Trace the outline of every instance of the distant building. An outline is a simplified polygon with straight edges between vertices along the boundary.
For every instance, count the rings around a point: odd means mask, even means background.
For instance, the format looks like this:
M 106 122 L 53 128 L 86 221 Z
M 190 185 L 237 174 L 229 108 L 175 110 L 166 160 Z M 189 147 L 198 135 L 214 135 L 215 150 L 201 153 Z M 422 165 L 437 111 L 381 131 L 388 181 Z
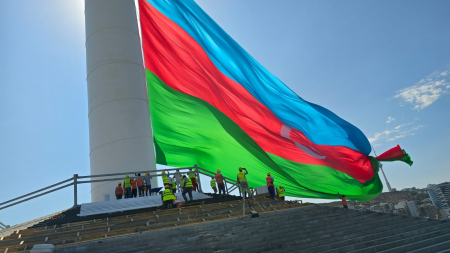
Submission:
M 436 207 L 440 209 L 449 209 L 450 207 L 450 185 L 449 181 L 444 183 L 438 184 L 429 184 L 427 188 L 427 190 L 431 200 Z
M 421 217 L 434 218 L 437 216 L 435 215 L 440 215 L 439 209 L 438 209 L 433 205 L 423 205 L 419 207 L 419 212 Z
M 396 188 L 392 188 L 391 191 L 392 192 L 396 192 L 398 190 Z
M 394 206 L 397 211 L 398 209 L 398 213 L 410 216 L 412 216 L 416 217 L 420 215 L 419 210 L 414 202 L 415 201 L 403 201 Z
M 410 202 L 406 202 L 406 205 L 411 216 L 416 217 L 420 216 L 419 215 L 419 211 L 414 201 L 408 201 Z

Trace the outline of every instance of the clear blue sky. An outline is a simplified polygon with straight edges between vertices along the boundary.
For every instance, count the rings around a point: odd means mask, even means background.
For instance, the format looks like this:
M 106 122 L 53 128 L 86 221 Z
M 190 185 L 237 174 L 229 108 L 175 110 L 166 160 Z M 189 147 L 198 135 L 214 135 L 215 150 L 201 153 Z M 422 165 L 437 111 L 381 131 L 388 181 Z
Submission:
M 450 149 L 450 46 L 450 1 L 317 1 L 229 0 L 223 1 L 197 0 L 201 7 L 239 43 L 262 64 L 303 98 L 326 107 L 360 128 L 372 142 L 378 154 L 398 144 L 410 153 L 414 161 L 412 168 L 402 163 L 386 163 L 384 168 L 392 186 L 400 189 L 413 186 L 424 187 L 429 183 L 438 183 L 450 180 L 450 157 L 447 153 Z M 0 6 L 0 88 L 0 162 L 0 176 L 4 185 L 0 198 L 1 202 L 68 178 L 74 174 L 89 175 L 89 157 L 84 20 L 84 0 L 26 0 L 20 1 L 3 1 Z M 72 187 L 5 210 L 0 210 L 0 220 L 11 225 L 70 207 L 72 203 Z M 86 185 L 80 187 L 80 203 L 89 202 L 91 189 Z

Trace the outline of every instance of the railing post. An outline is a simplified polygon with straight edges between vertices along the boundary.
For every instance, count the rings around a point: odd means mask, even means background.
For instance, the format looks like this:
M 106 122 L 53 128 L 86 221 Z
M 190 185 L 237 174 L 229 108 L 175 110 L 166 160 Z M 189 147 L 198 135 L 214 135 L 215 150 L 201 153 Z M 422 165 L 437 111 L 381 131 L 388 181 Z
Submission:
M 225 179 L 224 182 L 226 190 L 228 196 L 229 194 L 229 193 L 227 185 L 227 181 Z
M 198 184 L 199 186 L 199 192 L 203 193 L 201 184 L 200 175 L 199 171 L 198 166 L 196 163 L 194 166 L 196 170 Z
M 77 182 L 78 174 L 74 174 L 74 205 L 73 207 L 74 209 L 77 208 Z

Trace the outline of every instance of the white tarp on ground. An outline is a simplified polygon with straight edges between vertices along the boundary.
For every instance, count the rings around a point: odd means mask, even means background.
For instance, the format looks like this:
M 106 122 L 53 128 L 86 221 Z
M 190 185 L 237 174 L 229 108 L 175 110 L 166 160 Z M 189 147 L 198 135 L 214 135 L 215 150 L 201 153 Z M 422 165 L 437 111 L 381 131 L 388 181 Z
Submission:
M 161 195 L 155 195 L 151 196 L 141 197 L 126 199 L 116 200 L 81 204 L 81 208 L 79 216 L 86 216 L 98 214 L 118 212 L 137 209 L 153 207 L 162 206 Z M 213 197 L 197 192 L 193 191 L 192 194 L 194 200 L 211 198 Z M 181 192 L 174 195 L 177 196 L 177 202 L 184 202 Z M 189 199 L 188 194 L 185 196 Z

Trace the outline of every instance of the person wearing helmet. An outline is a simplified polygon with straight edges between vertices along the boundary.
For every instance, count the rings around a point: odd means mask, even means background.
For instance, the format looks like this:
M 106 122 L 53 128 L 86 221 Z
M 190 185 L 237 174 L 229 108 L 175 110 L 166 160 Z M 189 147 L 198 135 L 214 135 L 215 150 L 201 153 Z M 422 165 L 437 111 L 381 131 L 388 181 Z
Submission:
M 239 172 L 237 175 L 238 188 L 239 186 L 241 187 L 241 191 L 243 191 L 242 195 L 243 194 L 246 198 L 247 196 L 247 192 L 249 192 L 248 187 L 248 185 L 246 177 L 244 177 L 248 174 L 248 170 L 247 172 L 246 168 L 239 167 Z M 246 170 L 245 171 L 245 172 L 242 171 Z
M 274 183 L 274 179 L 271 175 L 270 173 L 271 172 L 267 173 L 266 181 L 269 193 L 270 193 L 272 199 L 275 199 L 275 194 Z
M 191 181 L 193 185 L 193 191 L 196 191 L 197 189 L 197 179 L 196 175 L 194 171 L 191 170 L 193 169 L 189 169 L 188 176 Z
M 211 176 L 211 180 L 210 183 L 211 187 L 216 195 L 217 192 L 216 183 L 213 176 L 212 178 Z
M 143 178 L 144 184 L 145 185 L 144 188 L 145 196 L 151 195 L 151 177 L 148 172 L 147 172 Z
M 116 188 L 115 192 L 116 198 L 117 200 L 122 199 L 122 196 L 124 193 L 123 189 L 121 185 L 121 182 L 118 182 L 118 186 Z
M 217 174 L 216 172 L 215 178 L 217 183 L 219 195 L 219 199 L 223 198 L 221 197 L 225 198 L 225 189 L 224 178 L 219 169 L 217 169 Z
M 285 191 L 284 187 L 281 186 L 283 185 L 279 185 L 278 192 L 278 197 L 284 201 L 285 199 Z
M 133 179 L 131 179 L 131 188 L 132 196 L 129 198 L 136 198 L 137 196 L 137 181 Z
M 144 188 L 145 186 L 144 181 L 141 177 L 141 175 L 139 172 L 137 175 L 137 181 L 138 191 L 139 197 L 143 197 L 144 195 Z
M 172 192 L 174 195 L 177 191 L 177 186 L 175 177 L 173 176 L 171 181 L 172 187 Z
M 131 180 L 128 175 L 126 175 L 126 179 L 124 181 L 125 193 L 125 197 L 123 198 L 127 199 L 125 198 L 130 198 L 132 197 L 132 193 L 131 186 L 132 188 L 131 181 Z
M 168 172 L 166 175 L 166 171 L 164 171 L 162 172 L 162 176 L 163 184 L 165 185 L 169 185 L 169 186 L 171 190 L 171 184 L 170 180 L 171 181 L 169 177 L 170 174 Z
M 188 201 L 186 197 L 186 193 L 188 193 L 190 198 L 190 201 L 193 201 L 192 192 L 193 184 L 189 177 L 185 177 L 187 176 L 185 175 L 182 176 L 183 180 L 183 190 L 182 195 L 185 202 L 186 204 Z
M 172 192 L 171 187 L 167 184 L 165 185 L 165 189 L 163 192 L 161 196 L 161 198 L 163 202 L 163 208 L 172 208 L 175 200 L 176 200 L 176 198 Z

